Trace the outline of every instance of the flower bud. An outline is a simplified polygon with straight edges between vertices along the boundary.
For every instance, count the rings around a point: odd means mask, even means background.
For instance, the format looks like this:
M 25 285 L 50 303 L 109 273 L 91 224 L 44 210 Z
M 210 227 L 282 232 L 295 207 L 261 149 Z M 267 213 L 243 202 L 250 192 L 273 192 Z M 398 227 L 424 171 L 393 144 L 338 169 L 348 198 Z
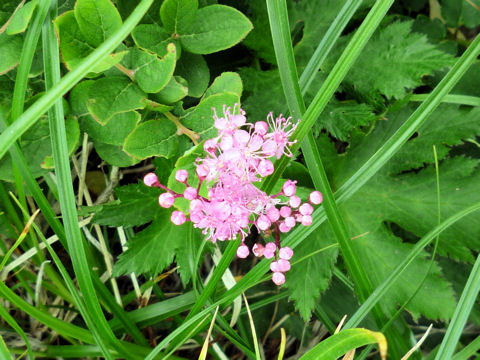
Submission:
M 179 182 L 183 183 L 187 181 L 188 177 L 188 172 L 185 170 L 181 169 L 177 171 L 175 175 L 175 179 Z
M 250 252 L 248 248 L 244 243 L 237 248 L 237 253 L 236 251 L 237 257 L 242 258 L 246 258 L 249 254 Z
M 265 248 L 262 244 L 257 243 L 253 246 L 252 250 L 253 254 L 257 257 L 261 257 L 263 255 Z
M 289 247 L 284 247 L 279 250 L 279 257 L 282 259 L 286 260 L 290 260 L 293 255 L 293 250 Z
M 280 217 L 280 212 L 276 207 L 272 206 L 266 212 L 267 217 L 268 217 L 271 222 L 276 222 Z
M 270 175 L 274 172 L 274 167 L 273 163 L 269 160 L 265 159 L 262 159 L 259 164 L 258 167 L 258 173 L 263 177 Z
M 159 182 L 158 179 L 157 175 L 154 173 L 152 172 L 145 175 L 143 180 L 145 185 L 149 187 L 151 187 L 158 183 Z
M 294 195 L 296 191 L 296 181 L 287 180 L 284 184 L 282 188 L 282 189 L 284 195 L 289 197 Z
M 279 265 L 277 261 L 274 261 L 270 263 L 270 270 L 273 272 L 279 272 L 280 270 L 280 269 Z
M 271 222 L 268 217 L 269 216 L 264 215 L 260 215 L 257 219 L 256 224 L 259 229 L 263 231 L 267 230 L 271 226 Z
M 285 233 L 289 231 L 290 231 L 291 227 L 288 226 L 285 222 L 281 222 L 279 226 L 279 228 L 280 232 Z
M 158 200 L 160 205 L 161 206 L 165 208 L 170 208 L 173 204 L 175 200 L 175 198 L 171 193 L 165 192 L 167 193 L 163 193 L 160 195 Z
M 309 200 L 311 204 L 317 205 L 323 202 L 323 198 L 322 194 L 318 191 L 313 191 L 309 196 Z
M 310 215 L 304 215 L 302 218 L 302 225 L 307 226 L 311 225 L 313 220 L 312 221 L 312 216 Z
M 295 226 L 296 222 L 294 217 L 292 216 L 288 216 L 290 217 L 286 217 L 284 221 L 286 225 L 290 228 L 293 228 Z
M 277 248 L 275 243 L 273 242 L 269 242 L 265 245 L 265 249 L 269 251 L 273 251 L 272 252 L 276 251 Z
M 305 215 L 311 215 L 313 212 L 313 207 L 308 203 L 303 203 L 299 208 L 299 210 L 300 214 Z
M 192 187 L 187 187 L 184 192 L 184 197 L 188 200 L 192 200 L 196 199 L 196 198 L 198 194 L 196 189 Z
M 278 270 L 276 271 L 285 272 L 286 272 L 290 270 L 291 268 L 291 266 L 289 261 L 284 259 L 280 259 L 277 261 L 278 265 Z
M 210 171 L 210 170 L 208 166 L 204 164 L 200 165 L 198 165 L 196 169 L 196 173 L 199 179 L 203 180 L 204 179 L 207 177 Z
M 280 209 L 280 215 L 285 218 L 290 216 L 292 212 L 291 208 L 287 206 L 282 206 Z
M 180 211 L 174 211 L 171 216 L 171 221 L 176 225 L 180 225 L 186 222 L 186 217 L 184 213 Z
M 291 207 L 296 208 L 301 204 L 301 199 L 297 196 L 294 195 L 290 197 L 289 204 Z
M 283 273 L 279 272 L 274 272 L 272 276 L 272 281 L 277 285 L 281 285 L 285 283 L 285 275 Z

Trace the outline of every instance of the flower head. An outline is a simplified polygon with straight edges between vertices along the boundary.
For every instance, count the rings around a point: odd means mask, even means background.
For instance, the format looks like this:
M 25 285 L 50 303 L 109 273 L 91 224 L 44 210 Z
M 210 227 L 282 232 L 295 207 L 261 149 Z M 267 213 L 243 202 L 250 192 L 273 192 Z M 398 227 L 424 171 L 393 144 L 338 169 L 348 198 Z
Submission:
M 180 225 L 187 221 L 191 221 L 194 227 L 201 229 L 206 238 L 212 242 L 230 240 L 240 237 L 242 243 L 237 250 L 237 256 L 244 259 L 251 253 L 245 242 L 251 225 L 255 225 L 261 234 L 275 233 L 275 242 L 254 245 L 252 251 L 255 256 L 276 260 L 271 263 L 274 284 L 280 285 L 285 282 L 285 273 L 290 270 L 290 259 L 293 255 L 293 250 L 280 244 L 280 233 L 288 232 L 298 224 L 309 226 L 312 222 L 313 204 L 320 204 L 322 195 L 316 190 L 310 196 L 309 203 L 302 203 L 301 198 L 296 195 L 296 181 L 288 180 L 284 183 L 280 193 L 270 196 L 254 185 L 263 178 L 274 173 L 274 165 L 270 158 L 279 158 L 283 155 L 292 156 L 289 147 L 296 142 L 289 139 L 296 127 L 291 118 L 285 118 L 281 115 L 275 119 L 272 113 L 268 114 L 267 121 L 259 121 L 254 125 L 247 122 L 245 112 L 235 104 L 234 109 L 224 106 L 222 115 L 218 115 L 214 108 L 214 126 L 218 132 L 217 136 L 204 142 L 205 156 L 195 160 L 196 169 L 195 174 L 198 179 L 198 186 L 189 185 L 190 177 L 186 170 L 180 169 L 175 172 L 175 179 L 186 187 L 182 193 L 177 193 L 160 184 L 155 174 L 147 174 L 144 179 L 145 185 L 159 187 L 167 191 L 159 196 L 159 204 L 166 208 L 173 206 L 177 197 L 182 197 L 190 201 L 187 213 L 176 211 L 172 212 L 171 220 L 175 225 Z M 208 193 L 205 197 L 200 190 L 204 181 L 207 185 Z

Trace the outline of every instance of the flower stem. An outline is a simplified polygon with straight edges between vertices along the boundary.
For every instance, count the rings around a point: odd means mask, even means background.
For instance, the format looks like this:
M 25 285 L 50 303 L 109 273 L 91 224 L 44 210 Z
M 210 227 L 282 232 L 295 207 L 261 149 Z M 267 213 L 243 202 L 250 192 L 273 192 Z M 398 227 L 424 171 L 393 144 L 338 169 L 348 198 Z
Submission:
M 169 112 L 165 112 L 164 115 L 176 125 L 178 130 L 178 134 L 181 135 L 183 134 L 189 137 L 195 145 L 198 145 L 198 140 L 200 139 L 200 135 L 191 130 L 187 128 L 182 124 L 181 123 L 178 118 L 171 113 Z

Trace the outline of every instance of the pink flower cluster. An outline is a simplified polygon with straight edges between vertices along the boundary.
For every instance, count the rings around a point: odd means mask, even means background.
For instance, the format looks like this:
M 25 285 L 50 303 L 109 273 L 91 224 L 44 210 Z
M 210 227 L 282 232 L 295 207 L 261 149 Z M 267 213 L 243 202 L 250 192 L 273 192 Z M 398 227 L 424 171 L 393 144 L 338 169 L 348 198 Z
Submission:
M 274 166 L 270 158 L 274 157 L 279 158 L 283 155 L 292 156 L 289 148 L 294 142 L 288 140 L 297 125 L 281 116 L 275 119 L 271 112 L 267 117 L 267 122 L 261 121 L 254 124 L 247 123 L 244 110 L 236 107 L 232 110 L 224 107 L 223 117 L 218 117 L 214 110 L 214 125 L 218 132 L 217 136 L 204 142 L 205 157 L 197 159 L 195 164 L 198 183 L 196 187 L 189 184 L 189 173 L 183 169 L 176 172 L 175 179 L 186 186 L 183 193 L 178 193 L 160 184 L 155 173 L 148 173 L 143 180 L 146 185 L 159 187 L 167 191 L 159 196 L 159 204 L 167 209 L 173 205 L 177 197 L 182 197 L 190 201 L 188 215 L 181 211 L 173 211 L 171 221 L 178 226 L 189 220 L 213 242 L 236 239 L 239 235 L 242 243 L 237 250 L 237 256 L 244 259 L 251 253 L 244 241 L 251 225 L 255 225 L 260 233 L 275 233 L 275 242 L 270 242 L 265 245 L 255 244 L 252 249 L 255 256 L 276 259 L 271 263 L 272 279 L 278 286 L 285 282 L 284 273 L 290 269 L 290 259 L 294 252 L 289 248 L 280 246 L 280 234 L 290 231 L 297 223 L 308 227 L 312 222 L 313 205 L 322 203 L 322 194 L 316 190 L 309 195 L 309 201 L 304 203 L 296 194 L 296 181 L 287 180 L 278 194 L 268 195 L 253 184 L 274 172 Z M 207 186 L 207 197 L 200 195 L 200 189 L 205 181 Z

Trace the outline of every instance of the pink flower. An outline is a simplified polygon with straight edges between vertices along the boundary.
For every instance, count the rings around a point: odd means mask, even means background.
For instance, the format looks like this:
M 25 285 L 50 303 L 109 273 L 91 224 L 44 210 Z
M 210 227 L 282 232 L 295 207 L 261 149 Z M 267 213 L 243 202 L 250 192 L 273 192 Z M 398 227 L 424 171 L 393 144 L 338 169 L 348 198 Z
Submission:
M 159 205 L 165 208 L 169 208 L 174 204 L 175 198 L 172 194 L 167 192 L 168 193 L 162 193 L 159 197 Z
M 267 259 L 274 259 L 270 266 L 273 273 L 272 279 L 278 286 L 285 282 L 285 272 L 290 270 L 290 262 L 293 252 L 289 247 L 281 247 L 280 233 L 286 233 L 299 224 L 307 226 L 312 223 L 313 205 L 321 203 L 321 193 L 314 191 L 309 196 L 310 203 L 305 203 L 296 195 L 297 189 L 295 180 L 286 180 L 280 192 L 270 196 L 254 185 L 274 172 L 274 166 L 271 157 L 292 156 L 289 147 L 297 141 L 289 140 L 297 125 L 292 123 L 291 118 L 286 119 L 281 115 L 274 120 L 272 113 L 268 114 L 267 121 L 260 121 L 255 124 L 247 124 L 245 112 L 235 104 L 234 109 L 224 106 L 222 115 L 218 116 L 214 108 L 214 126 L 218 132 L 216 137 L 206 140 L 204 144 L 205 156 L 195 159 L 195 178 L 189 185 L 189 173 L 181 168 L 175 174 L 175 180 L 186 185 L 183 195 L 174 191 L 159 183 L 157 176 L 152 172 L 143 177 L 146 185 L 160 188 L 167 191 L 159 196 L 159 204 L 163 207 L 168 208 L 174 205 L 176 197 L 182 197 L 189 201 L 188 219 L 212 242 L 230 240 L 240 238 L 242 243 L 237 250 L 237 257 L 245 258 L 251 253 L 244 241 L 254 223 L 260 234 L 273 235 L 275 240 L 264 245 L 256 243 L 251 250 L 256 257 L 263 256 Z M 175 225 L 180 225 L 187 221 L 187 215 L 181 211 L 172 211 L 171 220 Z M 198 192 L 206 187 L 207 195 Z M 287 196 L 287 201 L 280 195 Z

